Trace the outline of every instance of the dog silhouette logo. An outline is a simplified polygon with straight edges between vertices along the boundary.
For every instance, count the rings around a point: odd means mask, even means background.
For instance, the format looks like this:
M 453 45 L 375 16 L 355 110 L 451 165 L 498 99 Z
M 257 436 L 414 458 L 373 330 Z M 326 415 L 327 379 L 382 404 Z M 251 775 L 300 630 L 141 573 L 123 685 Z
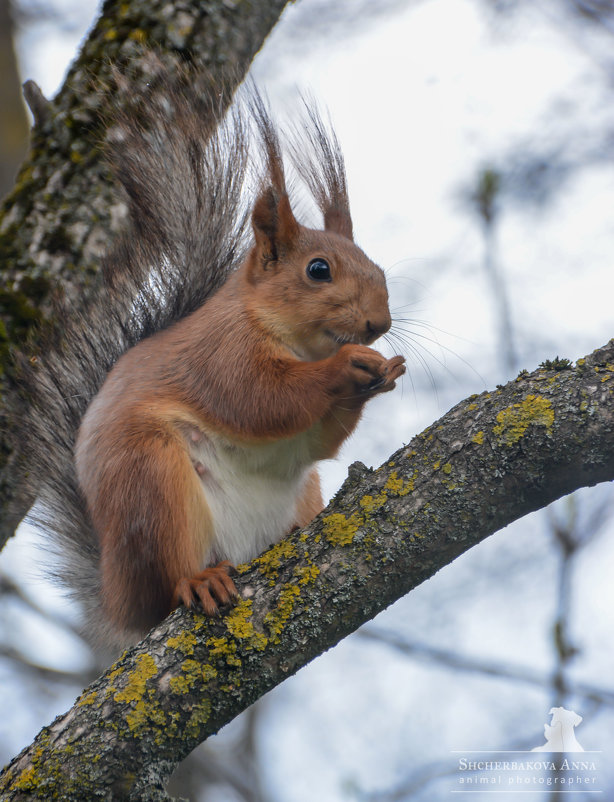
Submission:
M 550 724 L 544 724 L 544 732 L 546 743 L 531 750 L 535 752 L 581 752 L 585 751 L 576 738 L 574 730 L 582 721 L 582 717 L 573 711 L 568 710 L 563 707 L 552 707 L 549 712 L 552 717 Z

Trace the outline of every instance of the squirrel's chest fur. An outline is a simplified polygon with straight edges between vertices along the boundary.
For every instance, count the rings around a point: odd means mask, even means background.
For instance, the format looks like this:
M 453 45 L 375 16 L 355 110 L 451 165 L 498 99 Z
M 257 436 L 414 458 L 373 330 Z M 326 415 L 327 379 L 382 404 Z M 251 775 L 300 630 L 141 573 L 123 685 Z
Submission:
M 297 505 L 314 462 L 310 455 L 310 441 L 314 434 L 311 430 L 296 436 L 266 443 L 237 445 L 218 433 L 191 432 L 187 438 L 188 450 L 201 484 L 213 525 L 213 538 L 209 552 L 205 557 L 206 564 L 228 559 L 234 564 L 249 561 L 289 531 L 297 523 Z

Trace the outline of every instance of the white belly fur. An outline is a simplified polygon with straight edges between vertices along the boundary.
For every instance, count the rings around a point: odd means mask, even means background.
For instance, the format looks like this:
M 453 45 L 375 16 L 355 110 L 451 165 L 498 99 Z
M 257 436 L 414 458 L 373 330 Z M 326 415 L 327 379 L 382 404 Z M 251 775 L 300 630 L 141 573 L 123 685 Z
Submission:
M 205 564 L 227 559 L 236 564 L 250 561 L 267 547 L 276 542 L 296 524 L 296 505 L 314 461 L 309 456 L 309 439 L 313 432 L 306 432 L 293 438 L 262 445 L 237 446 L 218 434 L 204 434 L 197 443 L 190 441 L 188 446 L 193 462 L 200 465 L 198 472 L 211 514 L 214 528 L 214 540 L 211 550 L 205 557 Z

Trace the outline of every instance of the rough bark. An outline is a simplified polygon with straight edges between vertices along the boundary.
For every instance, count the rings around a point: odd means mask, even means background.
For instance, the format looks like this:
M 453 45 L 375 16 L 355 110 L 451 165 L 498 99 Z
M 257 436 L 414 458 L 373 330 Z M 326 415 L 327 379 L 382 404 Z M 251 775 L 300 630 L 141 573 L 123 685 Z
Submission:
M 18 168 L 24 158 L 28 136 L 28 126 L 24 104 L 19 88 L 18 70 L 14 44 L 15 26 L 13 0 L 0 0 L 0 107 L 2 111 L 0 118 L 0 198 L 4 196 L 13 185 Z
M 117 96 L 103 88 L 112 85 L 111 72 L 114 66 L 132 76 L 148 75 L 148 58 L 153 48 L 171 75 L 183 61 L 207 66 L 214 78 L 223 72 L 228 82 L 230 64 L 233 84 L 240 82 L 254 56 L 279 17 L 288 0 L 220 0 L 173 2 L 166 0 L 106 0 L 100 16 L 68 74 L 64 86 L 53 100 L 47 101 L 31 83 L 26 86 L 26 96 L 35 117 L 30 153 L 20 172 L 15 188 L 0 207 L 0 264 L 2 272 L 0 296 L 0 522 L 0 547 L 11 534 L 34 499 L 36 483 L 31 481 L 26 492 L 23 477 L 28 468 L 19 462 L 19 445 L 11 440 L 11 422 L 7 416 L 7 393 L 11 392 L 4 378 L 11 369 L 10 349 L 17 347 L 36 355 L 36 331 L 53 317 L 52 296 L 60 291 L 74 304 L 79 304 L 97 277 L 100 255 L 107 249 L 110 236 L 122 225 L 123 205 L 117 201 L 101 147 L 104 137 L 104 122 Z
M 241 601 L 219 620 L 208 620 L 198 613 L 179 610 L 85 690 L 73 708 L 40 733 L 33 745 L 16 758 L 0 777 L 2 800 L 46 799 L 165 799 L 162 784 L 176 763 L 255 700 L 462 553 L 508 523 L 580 487 L 614 479 L 614 340 L 574 366 L 558 358 L 530 374 L 524 372 L 507 385 L 464 401 L 394 454 L 376 471 L 354 463 L 347 481 L 326 510 L 303 531 L 294 533 L 240 570 Z

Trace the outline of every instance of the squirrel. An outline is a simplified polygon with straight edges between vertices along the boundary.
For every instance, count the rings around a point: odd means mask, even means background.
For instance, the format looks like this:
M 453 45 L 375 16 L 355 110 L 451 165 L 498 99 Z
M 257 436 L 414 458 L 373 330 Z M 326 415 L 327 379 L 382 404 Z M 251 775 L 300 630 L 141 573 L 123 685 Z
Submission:
M 324 508 L 316 462 L 334 456 L 355 428 L 368 399 L 391 390 L 405 369 L 403 356 L 386 358 L 369 346 L 392 326 L 384 272 L 354 243 L 343 158 L 335 134 L 309 102 L 302 127 L 295 130 L 290 158 L 323 215 L 323 230 L 305 227 L 294 216 L 287 188 L 280 135 L 261 96 L 252 88 L 249 101 L 224 114 L 215 91 L 161 80 L 161 88 L 149 87 L 131 111 L 118 114 L 109 131 L 112 164 L 128 200 L 130 227 L 104 260 L 104 279 L 90 306 L 89 319 L 62 330 L 62 344 L 30 366 L 35 412 L 27 427 L 37 442 L 36 475 L 44 480 L 34 518 L 51 534 L 63 563 L 62 578 L 86 608 L 89 635 L 119 647 L 136 641 L 178 605 L 199 605 L 210 616 L 237 597 L 231 566 L 248 561 L 296 527 L 303 527 Z M 251 201 L 245 187 L 251 156 L 250 126 L 256 130 L 261 158 L 260 175 Z

